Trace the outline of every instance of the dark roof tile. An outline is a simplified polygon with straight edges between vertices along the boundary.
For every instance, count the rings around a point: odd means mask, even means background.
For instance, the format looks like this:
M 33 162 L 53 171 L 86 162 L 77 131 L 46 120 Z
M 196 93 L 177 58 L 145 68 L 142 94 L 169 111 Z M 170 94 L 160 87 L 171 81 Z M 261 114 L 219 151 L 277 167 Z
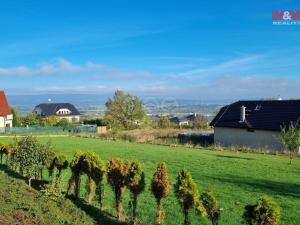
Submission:
M 294 123 L 298 124 L 300 115 L 300 100 L 264 100 L 260 101 L 239 101 L 223 107 L 209 125 L 216 127 L 248 128 L 270 130 L 280 130 L 282 126 L 289 125 L 290 123 Z M 240 109 L 242 106 L 246 106 L 246 122 L 240 122 Z
M 80 115 L 79 111 L 75 108 L 75 106 L 69 103 L 44 103 L 37 105 L 35 108 L 39 107 L 42 111 L 45 117 L 46 116 L 56 115 L 56 113 L 59 109 L 64 108 L 66 108 L 70 110 L 71 112 L 70 116 Z

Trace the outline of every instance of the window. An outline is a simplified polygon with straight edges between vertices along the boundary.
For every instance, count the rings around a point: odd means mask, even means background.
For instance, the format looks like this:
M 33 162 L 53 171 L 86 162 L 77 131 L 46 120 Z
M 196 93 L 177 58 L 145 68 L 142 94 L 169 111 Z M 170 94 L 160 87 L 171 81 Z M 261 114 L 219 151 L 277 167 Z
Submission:
M 257 111 L 261 110 L 262 106 L 261 105 L 257 105 L 255 109 L 253 109 Z

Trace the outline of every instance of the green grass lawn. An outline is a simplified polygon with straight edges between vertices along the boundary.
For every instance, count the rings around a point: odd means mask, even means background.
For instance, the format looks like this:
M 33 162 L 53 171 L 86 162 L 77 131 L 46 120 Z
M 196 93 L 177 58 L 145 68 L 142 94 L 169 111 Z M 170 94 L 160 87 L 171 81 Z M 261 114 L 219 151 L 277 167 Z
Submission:
M 295 158 L 293 165 L 288 165 L 288 157 L 271 155 L 204 150 L 179 147 L 169 147 L 145 144 L 137 144 L 70 137 L 52 137 L 51 140 L 56 149 L 64 151 L 70 161 L 76 149 L 85 151 L 90 150 L 94 151 L 100 155 L 102 159 L 107 160 L 113 157 L 118 157 L 133 160 L 137 160 L 141 162 L 146 174 L 146 189 L 139 199 L 138 207 L 140 222 L 143 225 L 154 224 L 156 208 L 155 201 L 150 190 L 150 181 L 156 169 L 158 162 L 163 161 L 167 163 L 171 183 L 174 184 L 176 176 L 179 170 L 184 167 L 188 169 L 197 183 L 200 191 L 211 189 L 215 194 L 220 202 L 221 206 L 224 210 L 219 224 L 234 225 L 241 224 L 241 218 L 245 204 L 253 203 L 262 195 L 266 194 L 273 198 L 281 207 L 281 224 L 292 225 L 300 225 L 300 158 Z M 171 188 L 170 196 L 164 201 L 167 225 L 175 225 L 182 224 L 183 220 L 183 215 Z M 105 182 L 105 196 L 104 205 L 106 212 L 114 214 L 113 201 L 113 195 L 109 186 Z M 205 220 L 200 223 L 200 219 L 192 210 L 191 215 L 192 224 L 207 224 L 211 224 Z M 126 213 L 128 209 L 129 194 L 126 190 L 124 198 L 123 205 Z M 63 172 L 63 181 L 65 186 L 70 175 L 70 170 Z M 82 197 L 84 198 L 86 194 L 84 190 L 84 184 L 82 184 Z M 45 143 L 50 138 L 38 138 Z M 12 140 L 1 138 L 0 142 Z M 98 207 L 96 200 L 93 206 Z M 96 217 L 95 212 L 91 216 Z

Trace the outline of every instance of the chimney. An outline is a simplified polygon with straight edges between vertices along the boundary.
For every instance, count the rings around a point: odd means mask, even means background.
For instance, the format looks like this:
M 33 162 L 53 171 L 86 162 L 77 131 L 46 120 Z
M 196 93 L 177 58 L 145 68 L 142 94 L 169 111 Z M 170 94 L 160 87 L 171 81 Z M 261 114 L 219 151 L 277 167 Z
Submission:
M 246 107 L 244 106 L 243 105 L 240 109 L 240 122 L 245 122 L 246 116 Z

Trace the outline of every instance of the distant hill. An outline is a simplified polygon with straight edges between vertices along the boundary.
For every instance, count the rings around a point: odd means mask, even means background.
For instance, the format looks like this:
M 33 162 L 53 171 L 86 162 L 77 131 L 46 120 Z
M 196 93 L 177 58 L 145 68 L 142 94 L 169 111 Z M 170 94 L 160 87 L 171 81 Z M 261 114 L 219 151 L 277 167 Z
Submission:
M 75 105 L 80 112 L 84 114 L 86 113 L 91 114 L 102 114 L 105 110 L 105 103 L 108 98 L 112 96 L 108 95 L 92 94 L 42 94 L 40 95 L 7 95 L 9 102 L 11 106 L 16 108 L 22 114 L 26 114 L 32 111 L 35 105 L 47 102 L 51 99 L 51 102 L 69 102 Z M 172 114 L 197 113 L 213 113 L 218 107 L 232 102 L 231 100 L 205 100 L 205 98 L 200 96 L 198 99 L 184 99 L 172 97 L 163 97 L 139 96 L 144 102 L 147 113 L 152 114 L 168 113 Z

